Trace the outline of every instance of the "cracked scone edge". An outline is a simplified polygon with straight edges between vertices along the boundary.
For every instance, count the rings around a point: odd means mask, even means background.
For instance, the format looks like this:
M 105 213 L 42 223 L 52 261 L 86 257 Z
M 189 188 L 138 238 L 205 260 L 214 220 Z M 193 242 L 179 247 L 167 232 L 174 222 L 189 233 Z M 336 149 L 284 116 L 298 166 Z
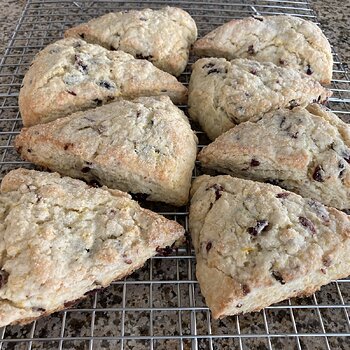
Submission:
M 195 42 L 193 50 L 197 56 L 207 56 L 224 57 L 228 59 L 239 58 L 253 58 L 259 61 L 271 61 L 277 65 L 286 66 L 304 71 L 309 74 L 317 80 L 324 84 L 329 84 L 332 78 L 333 60 L 330 44 L 320 28 L 312 22 L 300 18 L 287 15 L 280 15 L 276 16 L 258 16 L 241 19 L 233 20 L 215 29 L 200 39 Z
M 143 265 L 146 260 L 157 253 L 156 248 L 170 245 L 184 234 L 184 229 L 180 225 L 146 209 L 142 208 L 125 193 L 105 188 L 98 189 L 90 187 L 81 181 L 59 176 L 57 173 L 46 173 L 18 168 L 6 175 L 1 184 L 0 205 L 1 258 L 2 278 L 6 272 L 7 276 L 0 289 L 0 324 L 28 323 L 37 318 L 68 307 L 71 302 L 86 296 L 85 292 L 107 286 L 114 280 L 127 275 L 137 268 Z
M 193 44 L 197 37 L 197 30 L 196 23 L 188 13 L 180 8 L 172 7 L 165 7 L 159 10 L 144 9 L 144 10 L 133 10 L 126 12 L 112 12 L 72 28 L 68 29 L 65 33 L 65 37 L 70 37 L 81 38 L 88 42 L 101 45 L 107 49 L 114 50 L 121 50 L 130 54 L 137 58 L 145 58 L 152 62 L 156 67 L 176 76 L 178 76 L 185 70 L 189 55 L 189 48 Z
M 236 126 L 219 137 L 200 152 L 198 158 L 203 167 L 211 168 L 230 175 L 260 181 L 271 182 L 306 197 L 312 197 L 326 204 L 342 210 L 350 208 L 350 127 L 335 115 L 321 105 L 311 104 L 306 109 L 296 108 L 291 111 L 286 109 L 270 113 L 255 122 L 246 122 Z
M 259 310 L 272 304 L 291 297 L 309 295 L 333 280 L 348 276 L 350 263 L 349 251 L 350 247 L 350 227 L 349 216 L 333 208 L 325 207 L 319 203 L 283 190 L 279 187 L 231 177 L 226 175 L 214 177 L 204 175 L 195 180 L 191 191 L 192 199 L 190 209 L 190 230 L 195 248 L 197 264 L 196 274 L 203 294 L 214 318 L 220 318 L 231 315 Z
M 256 118 L 279 108 L 293 108 L 297 106 L 304 106 L 315 101 L 324 102 L 332 95 L 331 91 L 325 88 L 312 78 L 291 68 L 280 67 L 270 62 L 259 62 L 246 59 L 236 59 L 228 61 L 224 58 L 202 58 L 194 63 L 189 84 L 189 95 L 188 102 L 190 115 L 192 119 L 199 122 L 203 129 L 212 140 L 236 125 L 252 118 Z
M 33 163 L 69 176 L 87 181 L 95 181 L 110 188 L 116 188 L 127 192 L 148 194 L 150 200 L 166 202 L 178 206 L 186 204 L 188 200 L 192 172 L 195 162 L 197 150 L 197 138 L 191 128 L 187 118 L 183 112 L 172 103 L 167 96 L 159 97 L 143 97 L 130 101 L 122 100 L 90 110 L 73 114 L 42 125 L 37 125 L 30 128 L 23 128 L 16 138 L 16 148 L 22 158 Z
M 144 96 L 151 96 L 168 95 L 174 103 L 183 104 L 187 102 L 187 88 L 173 76 L 157 68 L 151 63 L 145 60 L 137 59 L 122 51 L 110 51 L 98 45 L 89 44 L 82 40 L 71 38 L 66 38 L 58 41 L 46 47 L 36 55 L 23 80 L 23 85 L 19 94 L 19 106 L 24 126 L 31 126 L 37 124 L 45 123 L 78 111 L 94 108 L 99 105 L 108 103 L 118 98 L 134 98 Z

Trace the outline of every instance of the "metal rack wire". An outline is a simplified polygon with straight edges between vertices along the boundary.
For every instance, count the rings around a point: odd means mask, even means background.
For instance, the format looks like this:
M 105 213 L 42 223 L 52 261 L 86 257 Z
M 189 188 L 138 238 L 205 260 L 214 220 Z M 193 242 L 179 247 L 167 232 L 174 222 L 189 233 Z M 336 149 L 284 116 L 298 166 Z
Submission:
M 23 327 L 17 326 L 0 328 L 0 349 L 213 349 L 339 349 L 349 349 L 350 345 L 350 279 L 335 281 L 308 298 L 287 300 L 267 308 L 259 313 L 227 318 L 219 321 L 213 320 L 201 296 L 198 284 L 195 278 L 195 262 L 190 241 L 169 256 L 159 256 L 152 259 L 141 269 L 124 280 L 115 282 L 108 289 L 96 293 L 70 310 L 63 311 Z M 196 19 L 200 36 L 232 18 L 239 18 L 256 13 L 265 14 L 292 14 L 317 22 L 315 14 L 307 1 L 257 0 L 240 1 L 210 0 L 147 1 L 139 2 L 132 0 L 127 2 L 117 1 L 28 0 L 0 64 L 0 178 L 10 170 L 20 166 L 33 167 L 29 163 L 21 162 L 13 147 L 14 138 L 22 126 L 17 103 L 18 92 L 24 75 L 35 53 L 51 42 L 62 37 L 64 29 L 110 11 L 149 7 L 158 8 L 167 4 L 184 8 Z M 332 84 L 333 96 L 328 105 L 345 121 L 350 121 L 350 77 L 334 52 L 334 78 Z M 188 231 L 187 209 L 162 208 L 160 212 L 172 219 L 180 221 Z M 190 71 L 188 68 L 180 79 L 184 84 L 188 83 Z M 198 131 L 201 146 L 207 142 L 205 135 Z M 197 166 L 193 176 L 199 175 L 200 170 Z

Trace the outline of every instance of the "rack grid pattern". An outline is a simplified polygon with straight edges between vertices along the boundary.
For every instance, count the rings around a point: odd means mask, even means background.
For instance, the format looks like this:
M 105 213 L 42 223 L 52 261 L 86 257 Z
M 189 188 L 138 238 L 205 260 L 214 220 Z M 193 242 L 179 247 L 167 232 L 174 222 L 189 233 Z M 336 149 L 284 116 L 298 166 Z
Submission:
M 195 276 L 195 261 L 189 237 L 186 242 L 169 256 L 158 256 L 149 260 L 143 268 L 121 281 L 116 281 L 107 289 L 97 292 L 71 309 L 57 313 L 26 326 L 13 326 L 0 329 L 0 349 L 142 349 L 282 349 L 350 349 L 350 279 L 335 281 L 308 298 L 288 300 L 269 307 L 259 313 L 231 317 L 221 320 L 213 320 L 200 292 Z M 221 0 L 163 1 L 117 1 L 28 0 L 0 63 L 0 179 L 13 168 L 34 166 L 20 160 L 13 147 L 14 138 L 22 126 L 17 100 L 22 79 L 34 55 L 46 45 L 62 37 L 64 30 L 72 26 L 111 11 L 150 7 L 157 8 L 167 5 L 183 7 L 196 19 L 200 36 L 231 19 L 258 14 L 289 14 L 299 16 L 317 23 L 317 19 L 307 0 L 294 1 L 270 0 L 260 1 L 256 0 L 240 1 Z M 332 84 L 333 95 L 328 106 L 346 121 L 350 122 L 350 77 L 334 52 L 334 78 Z M 159 207 L 147 204 L 153 209 L 183 224 L 188 233 L 188 208 Z M 190 72 L 189 66 L 180 78 L 184 85 L 188 83 Z M 202 131 L 197 131 L 201 148 L 208 141 Z M 200 169 L 197 164 L 193 176 L 200 174 Z

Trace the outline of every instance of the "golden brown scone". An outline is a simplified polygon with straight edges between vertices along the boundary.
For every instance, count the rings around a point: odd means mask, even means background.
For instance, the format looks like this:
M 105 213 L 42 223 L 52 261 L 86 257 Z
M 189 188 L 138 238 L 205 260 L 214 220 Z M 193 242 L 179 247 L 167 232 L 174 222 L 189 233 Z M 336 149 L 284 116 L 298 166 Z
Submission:
M 292 68 L 279 67 L 270 62 L 259 62 L 246 59 L 236 59 L 229 61 L 223 58 L 203 58 L 194 63 L 189 86 L 189 95 L 188 102 L 190 115 L 193 120 L 198 121 L 202 128 L 206 132 L 210 139 L 214 139 L 237 124 L 263 115 L 279 108 L 293 108 L 297 106 L 305 106 L 313 102 L 324 102 L 332 95 L 331 91 L 325 88 L 319 83 L 309 76 Z
M 196 23 L 187 12 L 179 8 L 168 6 L 158 10 L 147 9 L 139 10 L 132 10 L 106 14 L 90 21 L 69 29 L 65 33 L 65 37 L 70 37 L 81 38 L 89 43 L 98 44 L 110 50 L 121 50 L 130 54 L 137 58 L 141 58 L 149 60 L 157 67 L 167 72 L 176 76 L 180 75 L 185 69 L 188 59 L 190 46 L 193 44 L 197 37 L 197 30 Z
M 161 201 L 180 206 L 186 204 L 188 200 L 192 172 L 195 162 L 197 150 L 197 138 L 191 128 L 187 118 L 181 110 L 175 106 L 167 96 L 159 97 L 143 97 L 130 101 L 122 100 L 90 110 L 74 113 L 67 117 L 58 119 L 49 123 L 22 129 L 16 140 L 16 147 L 22 158 L 29 161 L 62 174 L 129 192 L 147 194 L 149 200 Z
M 325 207 L 320 203 L 283 190 L 276 186 L 225 176 L 210 177 L 202 176 L 195 180 L 191 191 L 192 197 L 190 211 L 190 229 L 195 248 L 197 264 L 196 273 L 202 293 L 215 318 L 261 310 L 263 308 L 291 297 L 309 295 L 333 280 L 346 277 L 350 274 L 350 216 L 333 208 Z
M 144 96 L 168 95 L 174 103 L 182 104 L 187 102 L 187 89 L 171 75 L 158 69 L 146 60 L 139 60 L 122 51 L 110 51 L 98 45 L 88 44 L 83 40 L 68 38 L 53 43 L 38 53 L 24 78 L 22 87 L 19 96 L 19 106 L 24 126 L 31 126 L 37 124 L 45 123 L 78 111 L 84 110 L 108 103 L 119 97 L 126 98 L 133 98 Z
M 204 167 L 212 168 L 231 175 L 259 181 L 271 182 L 306 197 L 310 197 L 339 209 L 350 209 L 350 126 L 320 105 L 313 104 L 308 107 L 309 111 L 302 108 L 278 110 L 266 115 L 256 122 L 246 122 L 237 126 L 220 136 L 212 143 L 201 151 L 198 157 Z
M 157 250 L 170 245 L 185 233 L 183 227 L 176 223 L 148 210 L 142 208 L 125 193 L 105 188 L 93 188 L 78 180 L 60 176 L 56 173 L 49 173 L 18 169 L 6 175 L 1 183 L 0 200 L 0 254 L 1 258 L 0 313 L 0 326 L 19 323 L 24 324 L 37 318 L 71 306 L 77 299 L 84 298 L 89 291 L 109 285 L 113 280 L 122 278 L 144 264 L 147 259 L 157 254 Z
M 293 68 L 304 72 L 324 84 L 330 84 L 332 76 L 333 59 L 329 42 L 321 30 L 316 24 L 298 17 L 294 17 L 287 15 L 279 15 L 277 16 L 268 16 L 264 17 L 258 16 L 241 19 L 233 20 L 217 28 L 197 41 L 194 45 L 194 53 L 198 56 L 219 57 L 223 57 L 227 59 L 240 58 L 248 58 L 263 62 L 271 62 L 277 65 Z

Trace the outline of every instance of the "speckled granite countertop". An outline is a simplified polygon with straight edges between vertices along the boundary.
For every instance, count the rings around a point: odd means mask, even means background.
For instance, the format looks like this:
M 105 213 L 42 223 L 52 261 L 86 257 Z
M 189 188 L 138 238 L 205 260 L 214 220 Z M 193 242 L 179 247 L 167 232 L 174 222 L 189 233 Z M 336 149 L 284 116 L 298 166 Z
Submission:
M 18 19 L 21 14 L 23 7 L 25 3 L 25 0 L 0 0 L 0 5 L 1 9 L 0 14 L 0 56 L 2 55 L 5 48 L 15 27 L 16 23 Z
M 348 65 L 350 64 L 350 43 L 349 39 L 350 33 L 350 1 L 334 0 L 311 0 L 311 4 L 317 15 L 319 21 L 323 30 L 343 62 Z

